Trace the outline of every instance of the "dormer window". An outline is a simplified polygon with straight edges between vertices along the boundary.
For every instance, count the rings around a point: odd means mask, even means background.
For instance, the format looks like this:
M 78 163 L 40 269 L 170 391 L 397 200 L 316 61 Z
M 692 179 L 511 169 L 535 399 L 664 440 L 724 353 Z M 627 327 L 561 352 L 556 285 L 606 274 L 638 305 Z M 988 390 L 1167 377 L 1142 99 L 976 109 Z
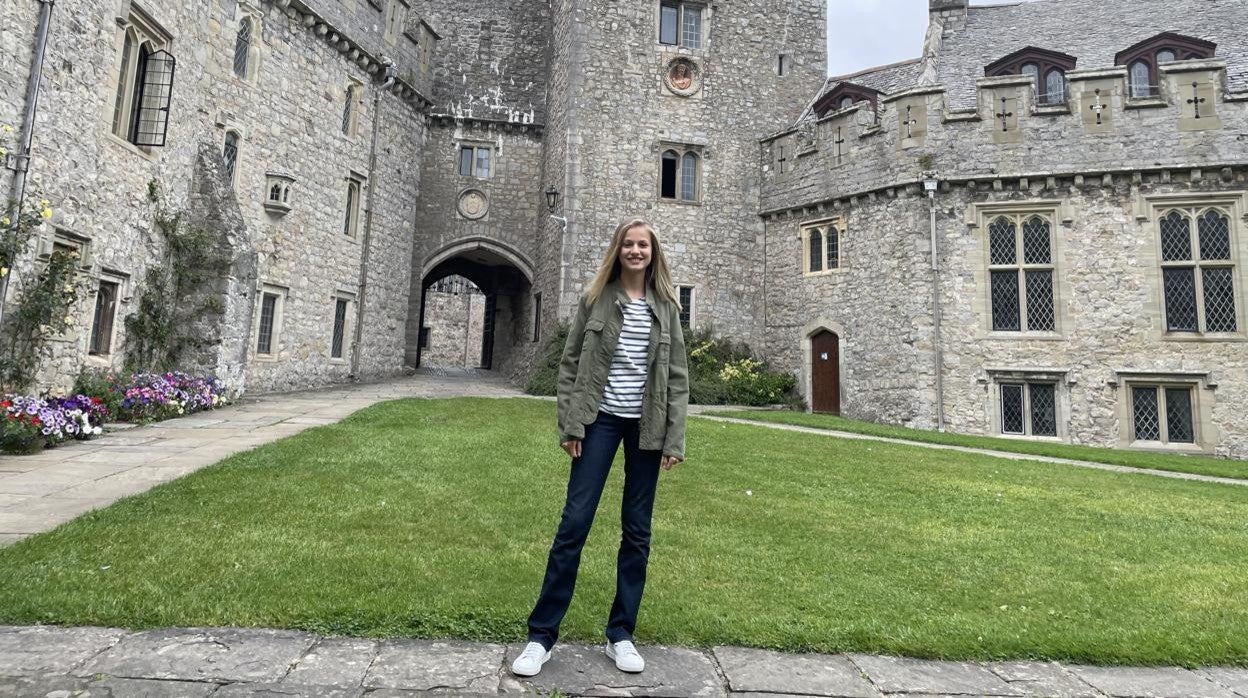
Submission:
M 818 100 L 813 108 L 817 116 L 821 118 L 831 112 L 847 109 L 858 103 L 869 103 L 873 111 L 877 110 L 879 91 L 846 82 L 842 82 Z
M 1200 60 L 1214 57 L 1216 44 L 1204 40 L 1166 32 L 1134 45 L 1116 55 L 1115 65 L 1128 66 L 1129 97 L 1133 99 L 1153 97 L 1160 94 L 1160 80 L 1159 65 L 1182 60 Z
M 1065 104 L 1067 100 L 1066 73 L 1076 67 L 1077 58 L 1063 53 L 1034 47 L 1028 47 L 1011 54 L 987 66 L 984 73 L 988 77 L 997 77 L 1019 75 L 1031 77 L 1038 105 L 1052 106 Z

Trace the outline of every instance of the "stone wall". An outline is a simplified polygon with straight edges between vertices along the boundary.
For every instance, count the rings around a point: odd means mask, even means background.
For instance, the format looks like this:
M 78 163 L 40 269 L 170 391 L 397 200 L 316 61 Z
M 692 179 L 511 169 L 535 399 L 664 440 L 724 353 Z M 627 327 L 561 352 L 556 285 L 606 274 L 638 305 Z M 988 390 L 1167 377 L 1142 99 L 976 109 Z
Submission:
M 762 326 L 762 278 L 758 272 L 764 229 L 757 213 L 759 140 L 777 124 L 793 121 L 822 82 L 825 69 L 825 3 L 760 0 L 710 6 L 704 14 L 704 44 L 697 50 L 658 43 L 658 3 L 619 3 L 590 0 L 576 4 L 584 61 L 571 61 L 569 106 L 576 130 L 569 129 L 568 190 L 573 190 L 561 306 L 566 314 L 599 265 L 616 225 L 624 218 L 639 214 L 654 223 L 662 237 L 676 284 L 695 286 L 695 317 L 720 334 L 754 343 Z M 701 156 L 700 201 L 692 204 L 659 198 L 660 154 L 670 144 L 693 147 Z M 680 57 L 697 65 L 693 93 L 683 96 L 664 81 L 671 61 Z M 788 64 L 785 76 L 777 75 L 778 53 L 786 53 Z
M 242 136 L 234 177 L 235 205 L 258 257 L 258 283 L 281 289 L 286 296 L 273 360 L 254 357 L 254 328 L 249 330 L 248 389 L 264 391 L 313 386 L 347 380 L 352 362 L 328 358 L 335 296 L 366 300 L 359 374 L 365 377 L 397 372 L 401 367 L 413 221 L 423 122 L 418 106 L 390 91 L 381 93 L 377 162 L 370 173 L 369 152 L 382 71 L 366 54 L 327 43 L 328 36 L 364 43 L 376 27 L 342 17 L 330 28 L 298 2 L 279 11 L 273 5 L 189 4 L 158 0 L 135 3 L 173 37 L 169 50 L 177 59 L 166 146 L 141 149 L 110 134 L 122 32 L 116 18 L 123 3 L 64 0 L 55 4 L 30 175 L 30 196 L 49 199 L 58 212 L 44 234 L 46 247 L 56 237 L 88 246 L 90 263 L 84 273 L 93 285 L 102 274 L 122 283 L 112 355 L 86 357 L 94 294 L 74 308 L 79 329 L 57 344 L 51 365 L 60 382 L 70 381 L 81 365 L 120 368 L 125 348 L 124 318 L 136 310 L 146 268 L 162 259 L 165 245 L 153 225 L 154 217 L 187 210 L 196 155 L 204 145 L 220 154 L 227 129 Z M 362 235 L 350 240 L 342 234 L 347 179 L 351 172 L 365 180 L 361 225 L 371 209 L 373 250 L 365 292 L 361 288 Z M 37 3 L 21 0 L 0 9 L 18 65 L 29 61 Z M 238 79 L 231 70 L 239 16 L 245 12 L 261 21 L 254 35 L 255 79 Z M 267 172 L 293 176 L 292 210 L 282 217 L 264 209 Z M 355 134 L 343 136 L 341 126 L 348 77 L 365 85 Z M 4 93 L 0 116 L 19 113 L 21 90 Z M 361 311 L 353 304 L 349 322 Z
M 479 292 L 447 293 L 431 289 L 426 293 L 425 308 L 425 326 L 429 328 L 427 348 L 422 352 L 422 366 L 476 368 L 481 364 L 482 328 L 484 320 L 485 296 Z

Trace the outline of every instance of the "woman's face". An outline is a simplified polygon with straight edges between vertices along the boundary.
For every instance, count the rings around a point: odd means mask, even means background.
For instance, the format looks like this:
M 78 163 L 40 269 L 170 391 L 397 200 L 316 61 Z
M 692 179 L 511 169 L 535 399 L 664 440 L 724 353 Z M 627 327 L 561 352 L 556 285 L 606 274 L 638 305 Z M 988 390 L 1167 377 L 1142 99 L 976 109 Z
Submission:
M 622 270 L 642 273 L 650 263 L 652 255 L 651 239 L 648 229 L 643 226 L 637 226 L 626 231 L 618 255 L 619 262 Z

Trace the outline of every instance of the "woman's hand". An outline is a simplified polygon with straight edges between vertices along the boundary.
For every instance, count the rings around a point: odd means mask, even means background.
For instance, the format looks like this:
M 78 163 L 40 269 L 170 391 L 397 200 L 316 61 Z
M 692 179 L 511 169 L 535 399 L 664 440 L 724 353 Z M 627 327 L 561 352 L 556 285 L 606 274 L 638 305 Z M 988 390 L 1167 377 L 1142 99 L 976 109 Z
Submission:
M 561 446 L 566 453 L 573 458 L 580 458 L 582 451 L 582 442 L 578 439 L 571 439 L 560 444 Z
M 661 467 L 665 470 L 670 470 L 675 465 L 683 460 L 681 457 L 664 455 L 661 460 Z

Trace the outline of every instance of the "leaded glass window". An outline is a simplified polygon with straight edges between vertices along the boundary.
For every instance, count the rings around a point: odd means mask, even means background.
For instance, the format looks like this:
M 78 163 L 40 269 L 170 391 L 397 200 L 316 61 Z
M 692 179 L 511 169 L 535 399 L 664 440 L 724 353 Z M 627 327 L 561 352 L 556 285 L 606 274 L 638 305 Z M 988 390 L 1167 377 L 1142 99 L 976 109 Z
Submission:
M 679 286 L 678 289 L 680 308 L 679 318 L 681 327 L 687 328 L 691 326 L 693 295 L 694 290 L 692 286 Z
M 348 300 L 338 297 L 335 301 L 335 311 L 331 342 L 331 358 L 343 358 L 343 351 Z
M 225 178 L 232 183 L 234 181 L 236 165 L 239 149 L 240 141 L 239 134 L 235 131 L 226 131 L 225 135 L 222 155 L 224 167 Z
M 1158 224 L 1166 331 L 1178 333 L 1232 333 L 1239 331 L 1232 239 L 1231 216 L 1221 208 L 1197 209 L 1172 209 L 1159 218 Z
M 248 78 L 248 66 L 251 46 L 252 24 L 251 19 L 243 19 L 239 24 L 234 51 L 233 62 L 233 70 L 236 76 L 244 79 Z
M 1131 385 L 1131 417 L 1134 440 L 1167 443 L 1196 444 L 1197 438 L 1193 385 Z
M 345 135 L 354 136 L 356 131 L 358 104 L 362 87 L 357 83 L 351 82 L 346 89 L 341 126 L 341 132 Z
M 89 355 L 109 355 L 111 351 L 111 343 L 117 306 L 119 284 L 112 282 L 101 280 L 96 295 L 96 302 L 93 317 L 89 348 Z
M 1048 105 L 1054 105 L 1066 103 L 1066 81 L 1064 72 L 1057 69 L 1051 69 L 1046 75 L 1044 89 L 1040 96 L 1040 103 Z
M 1056 387 L 1055 383 L 1035 382 L 1005 383 L 1000 385 L 1000 426 L 1002 434 L 1058 437 L 1056 415 Z
M 697 199 L 697 185 L 698 163 L 699 159 L 697 155 L 691 152 L 685 154 L 682 159 L 681 176 L 681 199 L 685 201 L 693 201 Z
M 816 273 L 838 269 L 842 267 L 840 237 L 844 230 L 844 224 L 839 221 L 834 221 L 805 226 L 802 230 L 805 252 L 804 273 Z
M 266 355 L 272 354 L 274 331 L 279 295 L 271 293 L 264 293 L 262 297 L 257 344 L 257 354 Z
M 343 229 L 344 235 L 354 238 L 358 234 L 361 188 L 361 181 L 352 177 L 347 180 L 347 195 Z
M 1129 69 L 1129 89 L 1131 98 L 1143 98 L 1151 96 L 1155 94 L 1154 86 L 1151 83 L 1151 69 L 1149 64 L 1142 60 L 1132 63 Z
M 818 228 L 813 228 L 809 231 L 808 240 L 808 246 L 809 272 L 818 272 L 823 270 L 823 238 L 822 231 Z
M 682 29 L 681 33 L 682 45 L 692 49 L 697 49 L 701 47 L 701 10 L 697 6 L 685 5 L 682 9 Z
M 1016 332 L 1054 332 L 1057 328 L 1055 289 L 1055 268 L 1052 250 L 1052 226 L 1047 218 L 1032 214 L 996 216 L 988 225 L 988 239 L 991 318 L 993 331 Z

